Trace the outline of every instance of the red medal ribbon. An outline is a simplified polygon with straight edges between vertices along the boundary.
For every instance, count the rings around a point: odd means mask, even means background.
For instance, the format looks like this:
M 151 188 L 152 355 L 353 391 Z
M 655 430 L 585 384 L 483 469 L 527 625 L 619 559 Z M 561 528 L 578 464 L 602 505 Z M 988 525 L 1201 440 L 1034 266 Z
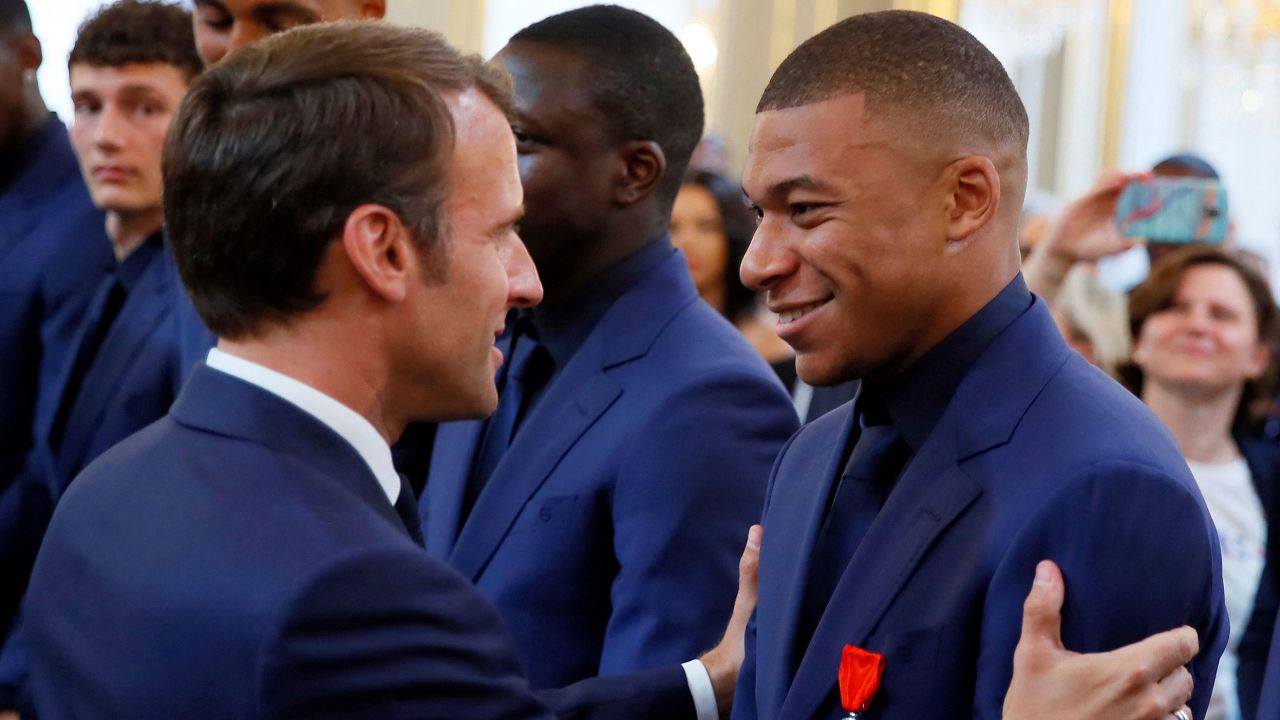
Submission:
M 880 654 L 872 652 L 847 644 L 844 648 L 839 671 L 839 684 L 841 699 L 844 709 L 852 713 L 860 713 L 865 711 L 878 691 L 885 666 L 885 658 Z

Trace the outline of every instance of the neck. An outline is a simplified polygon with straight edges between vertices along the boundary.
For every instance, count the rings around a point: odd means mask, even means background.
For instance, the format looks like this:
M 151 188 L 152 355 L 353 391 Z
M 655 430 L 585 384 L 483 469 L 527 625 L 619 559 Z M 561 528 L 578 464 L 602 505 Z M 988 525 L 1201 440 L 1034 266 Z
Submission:
M 21 124 L 19 133 L 19 137 L 24 138 L 29 137 L 38 130 L 49 117 L 50 113 L 35 82 L 25 84 L 24 93 L 24 106 Z
M 140 246 L 148 238 L 162 228 L 164 215 L 159 207 L 141 211 L 108 211 L 106 218 L 106 231 L 113 244 L 114 253 L 118 262 L 122 261 Z
M 629 257 L 665 231 L 665 225 L 655 226 L 650 213 L 640 212 L 641 208 L 634 206 L 627 211 L 620 211 L 603 224 L 599 235 L 579 243 L 571 257 L 561 257 L 538 265 L 538 272 L 543 282 L 545 304 L 553 304 L 573 295 L 597 276 Z
M 1233 461 L 1239 457 L 1239 451 L 1231 436 L 1231 429 L 1243 388 L 1209 394 L 1202 391 L 1164 385 L 1147 379 L 1142 391 L 1142 399 L 1170 431 L 1187 459 L 1208 464 L 1219 464 Z
M 289 325 L 274 325 L 255 336 L 234 340 L 220 338 L 217 345 L 220 350 L 271 369 L 303 383 L 343 404 L 365 418 L 390 445 L 398 439 L 408 419 L 394 417 L 385 401 L 386 373 L 373 359 L 376 353 L 349 352 L 344 349 L 364 347 L 358 342 L 334 342 L 323 317 L 308 321 L 299 321 Z

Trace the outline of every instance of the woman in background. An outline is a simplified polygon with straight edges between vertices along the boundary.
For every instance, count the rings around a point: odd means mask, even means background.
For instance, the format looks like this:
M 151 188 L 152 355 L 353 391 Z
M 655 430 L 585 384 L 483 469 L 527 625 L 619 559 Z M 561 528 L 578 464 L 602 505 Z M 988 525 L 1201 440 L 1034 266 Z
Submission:
M 1277 538 L 1268 539 L 1268 529 L 1277 519 L 1277 448 L 1255 434 L 1269 399 L 1270 340 L 1276 328 L 1277 312 L 1266 280 L 1235 253 L 1213 247 L 1186 247 L 1162 259 L 1144 282 L 1133 290 L 1129 299 L 1130 328 L 1134 339 L 1132 364 L 1123 371 L 1127 383 L 1170 430 L 1186 458 L 1220 536 L 1224 590 L 1231 631 L 1219 668 L 1206 720 L 1252 719 L 1255 714 L 1277 608 Z
M 788 388 L 795 378 L 793 353 L 788 345 L 778 337 L 773 325 L 760 309 L 755 293 L 740 283 L 739 268 L 756 226 L 740 189 L 722 175 L 706 172 L 694 172 L 687 176 L 674 203 L 670 227 L 673 244 L 684 252 L 693 279 L 700 296 L 734 325 L 773 367 Z

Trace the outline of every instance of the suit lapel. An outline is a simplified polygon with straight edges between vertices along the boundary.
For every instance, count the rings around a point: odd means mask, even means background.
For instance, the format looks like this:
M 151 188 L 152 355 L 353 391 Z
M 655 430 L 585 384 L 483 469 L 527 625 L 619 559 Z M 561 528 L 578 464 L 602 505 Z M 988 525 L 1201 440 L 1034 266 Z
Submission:
M 103 413 L 121 389 L 121 381 L 130 365 L 138 361 L 139 348 L 156 330 L 167 309 L 166 286 L 158 253 L 152 259 L 136 288 L 130 293 L 89 366 L 75 398 L 67 397 L 64 401 L 73 403 L 63 434 L 63 443 L 58 453 L 60 473 L 68 479 L 80 468 L 83 453 Z M 161 382 L 161 378 L 148 378 L 147 381 Z
M 448 448 L 445 452 L 433 451 L 427 483 L 420 506 L 424 515 L 426 546 L 430 555 L 441 559 L 447 558 L 452 554 L 459 535 L 462 509 L 466 488 L 484 426 L 483 419 L 440 424 L 434 443 L 437 449 Z
M 518 432 L 512 444 L 485 487 L 460 532 L 449 563 L 473 581 L 477 580 L 526 504 L 558 466 L 562 458 L 625 391 L 608 373 L 610 369 L 645 356 L 663 328 L 685 307 L 699 300 L 682 255 L 673 251 L 613 303 L 562 371 L 556 374 Z M 474 454 L 474 444 L 466 459 L 468 473 Z M 449 484 L 465 485 L 465 474 Z
M 781 705 L 800 659 L 796 652 L 798 629 L 813 547 L 827 509 L 832 487 L 842 470 L 840 462 L 849 441 L 853 420 L 852 404 L 840 409 L 842 419 L 829 418 L 832 427 L 840 427 L 839 433 L 829 435 L 827 443 L 805 454 L 801 459 L 802 466 L 788 472 L 788 477 L 817 479 L 800 490 L 786 488 L 774 489 L 774 493 L 787 493 L 788 497 L 772 501 L 764 519 L 767 530 L 761 551 L 761 585 L 766 588 L 780 588 L 779 603 L 760 604 L 757 626 L 758 630 L 757 676 L 765 685 L 759 693 L 761 707 L 775 713 Z M 799 545 L 770 543 L 770 536 L 799 540 Z
M 804 654 L 779 717 L 811 717 L 834 689 L 844 644 L 863 645 L 936 538 L 981 494 L 981 488 L 954 463 L 953 443 L 936 431 L 900 478 L 895 489 L 846 568 Z
M 450 557 L 450 564 L 473 581 L 477 579 L 529 499 L 542 485 L 568 451 L 622 393 L 622 389 L 600 369 L 598 349 L 583 346 L 563 372 L 553 381 L 525 421 L 508 451 L 496 467 L 492 477 L 481 492 L 460 534 Z M 535 432 L 539 428 L 553 428 L 554 432 Z M 584 372 L 584 367 L 595 364 L 596 369 Z

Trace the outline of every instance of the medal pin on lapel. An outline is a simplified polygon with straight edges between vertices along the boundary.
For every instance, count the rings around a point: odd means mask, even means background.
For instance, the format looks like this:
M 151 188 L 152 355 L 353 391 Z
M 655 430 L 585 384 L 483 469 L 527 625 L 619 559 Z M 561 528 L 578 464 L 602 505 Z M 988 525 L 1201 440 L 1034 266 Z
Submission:
M 883 655 L 846 644 L 844 648 L 838 674 L 840 695 L 843 708 L 849 713 L 844 720 L 860 720 L 861 714 L 865 712 L 878 692 L 885 667 L 885 659 Z

